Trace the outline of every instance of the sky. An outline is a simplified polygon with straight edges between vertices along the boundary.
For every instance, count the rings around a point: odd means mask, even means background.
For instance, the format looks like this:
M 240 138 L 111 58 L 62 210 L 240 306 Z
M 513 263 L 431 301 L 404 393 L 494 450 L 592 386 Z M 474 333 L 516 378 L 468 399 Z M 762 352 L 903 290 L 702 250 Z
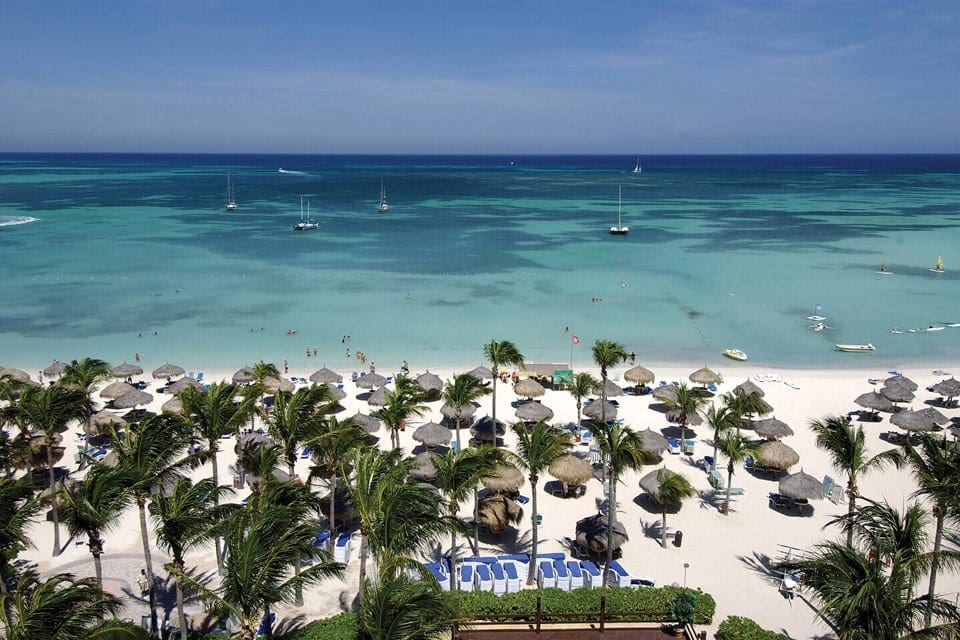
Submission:
M 237 0 L 0 0 L 0 151 L 437 154 L 952 153 L 960 152 L 960 3 L 955 0 L 770 0 L 766 1 L 648 0 L 395 0 L 391 2 L 296 0 L 273 2 Z

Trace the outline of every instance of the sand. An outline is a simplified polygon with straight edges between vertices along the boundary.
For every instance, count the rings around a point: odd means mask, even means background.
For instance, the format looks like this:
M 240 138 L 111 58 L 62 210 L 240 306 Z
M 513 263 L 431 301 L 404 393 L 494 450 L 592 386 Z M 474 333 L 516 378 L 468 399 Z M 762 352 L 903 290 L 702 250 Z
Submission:
M 667 518 L 668 532 L 683 531 L 681 546 L 660 547 L 660 513 L 650 506 L 637 481 L 654 467 L 626 474 L 618 490 L 618 518 L 626 525 L 630 540 L 624 545 L 622 563 L 632 574 L 654 580 L 657 585 L 679 584 L 702 589 L 715 597 L 718 609 L 710 632 L 729 614 L 743 615 L 794 638 L 823 637 L 831 632 L 802 597 L 789 600 L 778 592 L 778 579 L 767 570 L 768 561 L 780 558 L 788 546 L 803 550 L 824 539 L 840 537 L 838 529 L 823 527 L 847 505 L 816 500 L 813 516 L 800 517 L 781 513 L 768 507 L 768 493 L 777 489 L 777 481 L 755 477 L 738 465 L 732 484 L 745 492 L 734 499 L 730 515 L 722 515 L 710 501 L 691 498 Z M 846 479 L 831 467 L 826 455 L 816 448 L 808 421 L 852 411 L 854 397 L 873 388 L 868 379 L 889 376 L 876 355 L 863 356 L 864 369 L 828 371 L 759 369 L 746 363 L 732 363 L 717 368 L 725 380 L 718 392 L 725 392 L 752 376 L 775 373 L 798 388 L 779 382 L 758 382 L 779 419 L 791 426 L 796 434 L 783 440 L 800 454 L 800 463 L 790 471 L 802 470 L 820 479 L 827 473 L 843 483 Z M 136 509 L 130 508 L 116 529 L 107 534 L 103 560 L 106 589 L 125 599 L 124 616 L 138 621 L 148 611 L 136 585 L 143 561 Z M 604 498 L 601 483 L 591 481 L 583 498 L 563 499 L 546 494 L 543 485 L 554 480 L 547 472 L 539 481 L 541 515 L 540 552 L 567 551 L 577 520 L 596 513 Z M 330 580 L 308 592 L 305 606 L 281 609 L 280 618 L 309 619 L 331 615 L 348 607 L 357 592 L 357 543 L 344 581 Z M 83 542 L 69 542 L 63 555 L 52 559 L 52 524 L 38 521 L 30 531 L 38 549 L 25 554 L 45 573 L 67 571 L 80 575 L 93 575 L 92 560 Z M 861 479 L 861 494 L 902 508 L 916 487 L 907 469 L 870 473 Z M 707 426 L 695 429 L 696 451 L 692 456 L 664 454 L 664 466 L 683 474 L 700 490 L 710 490 L 706 474 L 693 463 L 713 451 Z M 620 416 L 631 428 L 659 430 L 669 425 L 662 413 L 650 409 L 652 396 L 619 396 Z M 555 425 L 575 421 L 575 402 L 568 392 L 548 390 L 541 401 L 555 411 Z M 902 370 L 921 387 L 911 406 L 920 409 L 935 395 L 923 389 L 943 378 L 927 367 Z M 500 550 L 522 550 L 530 541 L 529 503 L 522 524 L 499 538 Z M 346 371 L 341 371 L 345 379 L 342 418 L 369 409 Z M 892 447 L 879 436 L 892 427 L 886 418 L 880 423 L 864 423 L 870 454 Z M 410 421 L 400 440 L 407 453 L 415 447 L 412 432 L 421 421 L 440 420 L 440 402 L 432 402 L 423 418 Z M 512 422 L 516 397 L 509 384 L 499 384 L 497 418 Z M 698 366 L 650 366 L 659 380 L 682 381 Z M 215 565 L 212 548 L 190 554 L 186 562 L 199 573 L 211 572 Z M 228 439 L 219 458 L 221 482 L 230 482 L 235 457 Z M 938 579 L 938 590 L 952 598 L 960 591 L 960 578 L 947 572 Z M 73 457 L 79 442 L 72 431 L 65 436 L 67 450 L 63 464 L 76 471 Z M 161 615 L 175 615 L 172 584 L 167 580 Z M 153 546 L 155 571 L 161 579 L 168 579 L 162 565 L 168 559 Z M 230 378 L 232 371 L 207 372 L 206 381 Z M 156 411 L 170 396 L 157 393 L 150 409 Z M 620 383 L 627 364 L 610 372 L 611 378 Z M 487 395 L 477 415 L 489 414 L 491 399 Z M 496 538 L 484 538 L 483 548 L 495 552 Z M 201 617 L 202 605 L 192 601 L 187 610 Z M 298 460 L 298 474 L 307 476 L 307 460 Z M 445 380 L 451 377 L 453 369 L 433 370 Z M 586 457 L 589 447 L 579 443 L 574 452 Z M 210 475 L 208 464 L 195 473 L 196 478 Z M 389 436 L 381 429 L 381 447 L 389 447 Z M 461 515 L 471 517 L 472 503 L 464 504 Z M 290 371 L 289 376 L 308 377 L 311 371 Z M 960 419 L 960 410 L 942 410 L 950 417 Z M 437 544 L 437 553 L 447 553 L 447 541 Z M 241 500 L 250 490 L 242 489 L 232 499 Z M 160 386 L 150 379 L 149 393 Z M 476 362 L 455 370 L 472 370 Z M 520 493 L 531 494 L 526 484 Z M 515 441 L 508 433 L 507 446 Z

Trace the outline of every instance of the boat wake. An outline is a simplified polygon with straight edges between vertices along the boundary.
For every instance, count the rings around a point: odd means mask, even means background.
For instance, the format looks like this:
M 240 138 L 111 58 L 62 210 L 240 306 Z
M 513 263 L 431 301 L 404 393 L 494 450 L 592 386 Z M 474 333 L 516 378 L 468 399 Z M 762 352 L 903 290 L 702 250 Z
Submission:
M 278 171 L 279 173 L 291 175 L 307 175 L 307 173 L 302 171 L 290 170 L 286 170 L 282 168 L 279 168 Z
M 37 221 L 39 219 L 29 216 L 16 216 L 12 217 L 6 216 L 0 216 L 0 227 L 25 224 Z

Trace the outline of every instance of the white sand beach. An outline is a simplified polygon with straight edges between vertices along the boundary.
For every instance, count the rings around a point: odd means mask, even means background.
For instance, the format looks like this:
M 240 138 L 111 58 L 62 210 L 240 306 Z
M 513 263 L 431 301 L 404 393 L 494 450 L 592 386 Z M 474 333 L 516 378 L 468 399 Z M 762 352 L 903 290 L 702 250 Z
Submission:
M 831 632 L 802 597 L 787 599 L 778 592 L 778 579 L 767 572 L 767 562 L 780 558 L 786 546 L 807 549 L 820 540 L 839 537 L 837 528 L 823 529 L 829 520 L 847 507 L 827 500 L 814 501 L 814 515 L 801 517 L 778 512 L 768 507 L 768 493 L 777 490 L 777 481 L 755 477 L 738 465 L 732 483 L 745 491 L 734 498 L 729 515 L 721 514 L 710 500 L 689 499 L 667 521 L 670 532 L 683 531 L 681 546 L 660 547 L 660 515 L 645 499 L 637 481 L 653 467 L 625 475 L 618 491 L 619 520 L 626 525 L 630 540 L 623 547 L 622 565 L 635 575 L 653 580 L 658 585 L 681 584 L 702 589 L 715 597 L 718 609 L 710 632 L 729 614 L 749 616 L 765 627 L 798 638 L 828 637 Z M 745 363 L 731 363 L 715 368 L 724 378 L 717 395 L 759 374 L 776 374 L 778 381 L 757 382 L 777 416 L 796 432 L 783 441 L 798 452 L 801 460 L 791 471 L 802 470 L 818 478 L 831 474 L 842 486 L 846 479 L 831 467 L 826 455 L 816 448 L 808 421 L 852 411 L 854 398 L 873 388 L 867 379 L 890 376 L 879 356 L 863 356 L 861 370 L 764 370 Z M 117 529 L 107 534 L 103 560 L 106 589 L 126 600 L 124 615 L 138 622 L 148 609 L 138 595 L 137 580 L 143 560 L 135 507 L 130 509 Z M 546 494 L 543 487 L 554 478 L 545 473 L 538 486 L 541 515 L 540 551 L 568 551 L 577 520 L 596 513 L 604 498 L 601 482 L 591 481 L 583 498 L 563 499 Z M 344 582 L 327 581 L 307 594 L 305 606 L 282 609 L 279 616 L 311 619 L 331 615 L 347 607 L 357 592 L 357 544 Z M 52 524 L 38 521 L 31 532 L 38 548 L 26 554 L 44 573 L 68 571 L 80 575 L 93 575 L 91 557 L 82 541 L 70 542 L 62 556 L 51 558 Z M 900 507 L 907 504 L 916 486 L 907 469 L 868 473 L 860 482 L 861 495 Z M 692 456 L 664 454 L 664 466 L 683 474 L 700 490 L 710 491 L 706 473 L 693 463 L 713 451 L 707 426 L 695 428 L 696 450 Z M 650 409 L 652 396 L 619 396 L 619 415 L 631 428 L 660 430 L 669 425 L 663 413 Z M 541 401 L 555 412 L 554 425 L 572 423 L 576 416 L 575 402 L 568 392 L 547 390 Z M 911 406 L 919 409 L 936 396 L 924 388 L 944 378 L 931 372 L 932 366 L 901 371 L 921 386 Z M 371 410 L 350 378 L 350 370 L 339 370 L 344 377 L 344 417 Z M 529 503 L 522 524 L 501 537 L 501 548 L 511 552 L 524 550 L 530 539 Z M 657 381 L 684 381 L 700 364 L 658 366 L 639 361 L 656 373 Z M 886 413 L 882 422 L 864 424 L 871 455 L 892 446 L 879 436 L 891 428 Z M 411 436 L 415 427 L 426 420 L 440 421 L 441 402 L 431 402 L 424 417 L 410 422 L 400 438 L 407 453 L 416 445 Z M 515 396 L 510 384 L 499 384 L 497 415 L 500 420 L 513 421 Z M 195 572 L 210 574 L 215 567 L 212 548 L 187 557 Z M 224 440 L 219 472 L 223 483 L 232 479 L 233 440 Z M 960 592 L 960 577 L 945 571 L 938 581 L 939 591 L 952 599 Z M 79 441 L 71 432 L 64 437 L 67 450 L 63 464 L 75 470 L 74 457 Z M 155 570 L 163 580 L 165 556 L 154 548 Z M 229 379 L 233 371 L 206 372 L 205 381 Z M 170 395 L 156 393 L 149 409 L 157 412 Z M 612 380 L 623 385 L 622 374 L 630 365 L 622 365 L 609 373 Z M 160 385 L 148 377 L 150 368 L 163 363 L 143 363 L 151 393 Z M 487 395 L 476 415 L 489 414 L 491 399 Z M 286 376 L 308 377 L 313 370 L 292 370 Z M 949 417 L 960 421 L 960 409 L 941 409 Z M 308 460 L 298 461 L 298 474 L 306 478 Z M 187 610 L 201 616 L 202 605 L 192 601 Z M 960 374 L 960 365 L 942 364 L 944 371 Z M 447 381 L 455 370 L 431 370 Z M 210 475 L 209 464 L 196 471 L 196 478 Z M 472 503 L 464 504 L 461 516 L 471 518 Z M 574 451 L 587 457 L 588 446 L 581 442 Z M 381 447 L 389 447 L 389 436 L 381 429 Z M 240 501 L 250 490 L 242 488 L 233 498 Z M 173 611 L 173 595 L 163 602 Z M 455 371 L 469 371 L 479 360 Z M 599 375 L 595 367 L 577 368 Z M 436 552 L 447 552 L 445 540 Z M 520 493 L 530 495 L 529 484 Z M 718 463 L 725 474 L 725 459 Z M 505 444 L 514 445 L 510 433 Z M 465 540 L 460 551 L 469 550 Z

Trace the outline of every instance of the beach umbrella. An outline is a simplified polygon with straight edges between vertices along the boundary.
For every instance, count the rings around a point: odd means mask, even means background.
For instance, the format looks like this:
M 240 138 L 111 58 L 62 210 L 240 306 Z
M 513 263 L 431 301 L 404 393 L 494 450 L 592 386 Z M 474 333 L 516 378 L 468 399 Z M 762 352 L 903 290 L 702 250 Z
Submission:
M 482 499 L 479 503 L 477 521 L 481 524 L 489 528 L 492 533 L 499 534 L 503 532 L 510 523 L 519 524 L 523 517 L 523 510 L 515 501 L 502 494 L 496 494 Z
M 347 394 L 334 383 L 326 382 L 328 383 L 323 383 L 327 388 L 329 392 L 330 396 L 333 401 L 338 401 L 346 398 Z
M 762 388 L 749 379 L 734 387 L 734 391 L 741 390 L 744 395 L 748 395 L 755 393 L 761 397 L 764 397 L 765 393 Z
M 91 417 L 90 421 L 85 425 L 84 430 L 87 436 L 92 437 L 96 437 L 109 434 L 111 428 L 119 429 L 126 427 L 128 423 L 120 416 L 106 412 L 99 412 Z
M 689 379 L 696 384 L 706 385 L 711 383 L 718 384 L 722 382 L 722 377 L 707 367 L 704 367 L 695 371 L 689 375 Z
M 468 374 L 480 380 L 492 379 L 493 376 L 490 368 L 481 365 L 468 372 Z
M 471 428 L 471 433 L 477 438 L 484 441 L 494 441 L 495 436 L 503 436 L 506 432 L 506 427 L 504 423 L 498 420 L 496 423 L 495 435 L 493 420 L 490 416 L 484 416 L 475 423 Z
M 117 381 L 108 385 L 101 390 L 100 393 L 101 398 L 110 399 L 116 399 L 132 391 L 137 390 L 133 386 L 125 382 Z
M 126 378 L 143 374 L 143 370 L 140 366 L 124 362 L 120 365 L 113 367 L 110 371 L 112 376 L 118 378 Z
M 450 443 L 452 436 L 452 431 L 446 427 L 431 421 L 419 426 L 414 432 L 412 436 L 414 440 L 422 443 L 429 448 L 442 444 L 444 445 Z
M 243 367 L 235 372 L 232 377 L 232 382 L 239 384 L 249 383 L 255 380 L 256 376 L 252 368 L 248 367 Z
M 386 397 L 387 391 L 386 387 L 381 387 L 370 393 L 367 399 L 368 404 L 372 406 L 385 406 L 387 402 L 387 398 Z
M 666 451 L 669 445 L 666 437 L 659 433 L 648 428 L 638 433 L 643 445 L 644 449 L 659 455 Z
M 194 379 L 185 377 L 167 385 L 167 392 L 171 394 L 176 394 L 189 387 L 202 388 L 204 385 Z
M 603 386 L 605 393 L 606 397 L 613 397 L 623 395 L 623 389 L 618 385 L 608 378 L 605 382 Z
M 761 444 L 755 457 L 763 465 L 771 468 L 785 470 L 799 462 L 799 455 L 795 450 L 778 440 L 772 440 Z
M 677 400 L 677 387 L 673 385 L 661 385 L 654 388 L 651 395 L 658 400 L 676 402 Z
M 499 464 L 493 471 L 490 476 L 481 479 L 481 482 L 485 488 L 495 492 L 513 492 L 518 490 L 525 482 L 525 478 L 522 472 L 517 468 L 507 464 Z
M 576 539 L 578 546 L 595 556 L 605 554 L 607 546 L 608 530 L 608 519 L 606 514 L 600 513 L 580 520 L 576 524 Z M 628 539 L 626 528 L 622 522 L 616 521 L 613 527 L 611 540 L 613 551 L 619 549 Z
M 182 367 L 168 363 L 167 363 L 152 371 L 152 377 L 155 379 L 164 379 L 169 380 L 170 378 L 182 376 L 184 375 L 185 371 Z
M 936 425 L 930 416 L 926 415 L 910 410 L 894 413 L 890 418 L 891 424 L 910 432 L 926 432 L 933 431 L 936 427 Z
M 54 359 L 51 364 L 42 370 L 43 375 L 48 378 L 59 377 L 64 373 L 66 366 L 64 363 Z
M 550 464 L 548 469 L 550 474 L 566 485 L 578 486 L 586 484 L 593 476 L 593 469 L 589 462 L 571 454 L 565 454 L 556 459 Z
M 954 378 L 953 377 L 942 381 L 930 387 L 930 391 L 946 398 L 947 405 L 956 397 L 960 395 L 960 382 Z
M 441 378 L 435 374 L 431 373 L 427 371 L 416 378 L 416 382 L 424 392 L 437 391 L 442 391 L 444 384 Z
M 173 397 L 162 404 L 161 408 L 161 412 L 164 413 L 183 415 L 184 410 L 180 398 L 176 397 Z
M 368 433 L 373 433 L 379 430 L 381 426 L 380 420 L 367 414 L 364 414 L 358 411 L 355 415 L 351 416 L 350 419 L 355 421 Z
M 591 402 L 584 407 L 582 412 L 584 416 L 593 419 L 600 419 L 602 414 L 604 419 L 609 422 L 615 420 L 617 416 L 617 408 L 609 402 L 597 399 Z
M 912 401 L 916 396 L 913 392 L 902 386 L 885 386 L 880 389 L 880 394 L 889 400 L 895 403 Z
M 471 402 L 461 407 L 461 416 L 463 419 L 467 419 L 471 418 L 479 407 L 479 403 Z M 456 408 L 446 404 L 441 407 L 440 412 L 444 417 L 451 419 L 456 419 Z
M 883 380 L 883 387 L 898 387 L 913 392 L 917 391 L 919 387 L 918 387 L 917 383 L 906 377 L 901 375 L 895 375 Z
M 773 417 L 770 418 L 751 422 L 752 427 L 760 437 L 777 439 L 793 435 L 794 431 L 784 422 Z
M 21 369 L 10 367 L 0 367 L 0 378 L 5 377 L 18 382 L 25 383 L 32 382 L 28 373 Z
M 309 381 L 320 384 L 325 383 L 331 383 L 338 384 L 343 382 L 343 376 L 330 369 L 325 367 L 316 371 L 309 376 Z
M 291 393 L 295 391 L 295 384 L 288 380 L 271 376 L 264 378 L 263 383 L 264 387 L 268 392 L 275 393 L 280 392 Z
M 918 414 L 929 420 L 934 424 L 938 426 L 943 426 L 950 422 L 950 419 L 938 410 L 932 407 L 927 407 L 916 412 Z
M 642 477 L 639 483 L 640 487 L 649 494 L 656 502 L 660 502 L 659 490 L 661 482 L 660 474 L 662 470 L 665 477 L 680 475 L 666 468 L 658 468 L 648 473 Z
M 113 407 L 119 409 L 131 409 L 142 405 L 146 405 L 153 401 L 153 397 L 151 394 L 135 389 L 117 398 L 113 402 Z
M 371 389 L 380 388 L 386 385 L 387 382 L 385 377 L 374 372 L 359 377 L 356 383 L 358 388 Z
M 627 370 L 623 376 L 625 380 L 636 383 L 643 384 L 649 383 L 655 381 L 655 375 L 652 371 L 641 366 L 638 365 Z
M 703 419 L 698 413 L 694 412 L 686 415 L 686 425 L 695 427 L 700 425 L 703 423 Z M 669 411 L 666 415 L 666 419 L 670 422 L 680 424 L 681 414 L 677 411 Z
M 432 452 L 424 452 L 414 456 L 414 464 L 410 470 L 409 475 L 414 478 L 426 481 L 431 481 L 435 479 L 437 474 L 437 470 L 434 461 L 436 454 Z
M 892 412 L 895 408 L 892 402 L 883 395 L 876 391 L 872 391 L 860 395 L 854 401 L 855 405 L 874 411 Z
M 273 439 L 268 435 L 255 432 L 249 432 L 241 436 L 234 448 L 236 454 L 246 451 L 254 451 L 263 446 L 272 446 L 274 443 Z
M 334 493 L 334 500 L 335 518 L 339 521 L 352 520 L 354 513 L 354 509 L 349 492 L 343 484 L 338 480 Z M 320 506 L 321 513 L 329 518 L 330 496 L 329 492 L 321 499 Z
M 514 391 L 516 395 L 528 398 L 539 397 L 544 395 L 545 391 L 544 387 L 535 380 L 531 378 L 525 378 L 514 385 Z
M 546 406 L 538 402 L 525 402 L 518 407 L 515 413 L 516 417 L 527 422 L 535 422 L 543 420 L 549 420 L 554 417 L 554 412 Z
M 801 468 L 801 472 L 791 474 L 779 480 L 778 492 L 786 497 L 796 499 L 822 499 L 824 496 L 824 486 L 822 481 L 804 472 Z

